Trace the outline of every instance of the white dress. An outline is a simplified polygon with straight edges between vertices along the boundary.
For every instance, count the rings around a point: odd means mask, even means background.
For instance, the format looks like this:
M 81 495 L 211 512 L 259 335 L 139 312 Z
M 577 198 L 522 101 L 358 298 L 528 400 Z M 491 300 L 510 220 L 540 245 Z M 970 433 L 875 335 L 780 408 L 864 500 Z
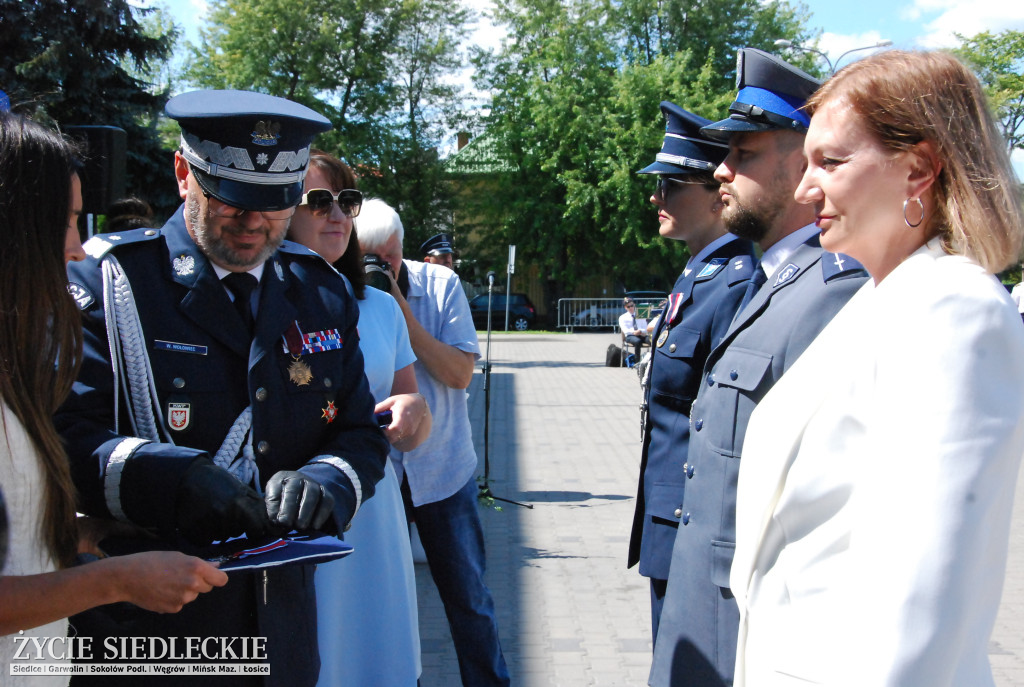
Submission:
M 376 486 L 375 495 L 362 505 L 343 539 L 354 547 L 353 554 L 339 561 L 318 566 L 315 576 L 321 668 L 318 684 L 327 687 L 341 685 L 414 687 L 421 670 L 415 578 L 406 518 L 396 473 L 389 457 L 383 478 Z M 415 361 L 403 315 L 396 301 L 384 292 L 368 287 L 359 305 L 360 315 L 358 330 L 365 369 L 373 397 L 378 402 L 390 396 L 394 373 Z
M 40 574 L 55 571 L 57 567 L 43 544 L 40 530 L 44 502 L 42 469 L 34 447 L 21 422 L 5 403 L 0 400 L 0 484 L 6 504 L 9 528 L 7 559 L 2 570 L 3 576 Z M 66 618 L 13 635 L 0 636 L 0 684 L 7 686 L 48 687 L 68 684 L 69 676 L 10 675 L 11 660 L 20 647 L 14 641 L 14 636 L 35 637 L 66 637 L 68 625 Z M 13 661 L 17 665 L 26 661 Z M 64 646 L 61 641 L 54 646 Z

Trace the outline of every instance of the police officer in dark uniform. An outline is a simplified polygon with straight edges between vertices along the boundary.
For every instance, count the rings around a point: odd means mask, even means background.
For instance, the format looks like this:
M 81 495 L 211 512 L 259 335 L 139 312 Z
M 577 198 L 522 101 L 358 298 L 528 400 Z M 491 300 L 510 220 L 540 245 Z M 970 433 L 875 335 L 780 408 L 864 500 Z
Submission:
M 850 257 L 822 252 L 813 207 L 797 204 L 792 196 L 804 172 L 803 141 L 810 118 L 800 109 L 820 82 L 776 57 L 755 49 L 740 49 L 738 64 L 738 92 L 727 119 L 702 127 L 702 135 L 729 144 L 729 153 L 715 173 L 725 207 L 722 213 L 729 231 L 757 242 L 763 251 L 732 325 L 704 362 L 704 381 L 691 409 L 689 451 L 683 470 L 685 485 L 649 685 L 660 687 L 728 685 L 732 683 L 739 622 L 738 609 L 728 584 L 735 542 L 735 495 L 744 435 L 753 408 L 867 278 L 866 272 Z
M 96 236 L 86 244 L 87 260 L 69 265 L 70 287 L 82 311 L 85 334 L 84 363 L 72 394 L 56 417 L 66 443 L 82 512 L 136 525 L 144 536 L 106 543 L 117 552 L 159 547 L 201 552 L 199 547 L 245 533 L 251 539 L 317 530 L 340 535 L 383 473 L 387 444 L 376 424 L 357 339 L 357 306 L 348 283 L 312 251 L 282 240 L 301 194 L 313 135 L 331 128 L 327 120 L 306 107 L 276 97 L 239 91 L 196 91 L 171 98 L 165 111 L 181 125 L 181 145 L 173 165 L 183 205 L 163 227 Z M 269 677 L 183 675 L 179 684 L 314 685 L 319 672 L 312 565 L 296 565 L 251 572 L 231 572 L 228 584 L 171 616 L 109 606 L 71 619 L 79 636 L 93 636 L 96 648 L 143 636 L 175 640 L 179 658 L 192 638 L 236 638 L 229 648 L 212 641 L 195 663 L 270 663 Z M 147 644 L 141 658 L 173 662 L 154 654 Z M 112 662 L 97 649 L 95 660 Z
M 666 101 L 660 104 L 667 123 L 664 143 L 654 162 L 638 173 L 659 175 L 658 187 L 650 200 L 659 210 L 660 234 L 666 238 L 685 241 L 692 256 L 674 286 L 652 336 L 653 344 L 642 409 L 643 443 L 639 482 L 627 566 L 639 565 L 640 574 L 650 578 L 653 635 L 656 639 L 676 531 L 680 521 L 684 478 L 682 467 L 688 455 L 690 407 L 700 387 L 704 362 L 714 345 L 724 336 L 734 316 L 753 270 L 755 260 L 752 242 L 727 233 L 721 217 L 722 204 L 713 171 L 727 154 L 727 146 L 700 136 L 699 130 L 711 122 Z
M 423 262 L 441 265 L 454 270 L 454 243 L 450 235 L 446 233 L 440 233 L 431 237 L 421 245 L 420 251 L 423 256 Z

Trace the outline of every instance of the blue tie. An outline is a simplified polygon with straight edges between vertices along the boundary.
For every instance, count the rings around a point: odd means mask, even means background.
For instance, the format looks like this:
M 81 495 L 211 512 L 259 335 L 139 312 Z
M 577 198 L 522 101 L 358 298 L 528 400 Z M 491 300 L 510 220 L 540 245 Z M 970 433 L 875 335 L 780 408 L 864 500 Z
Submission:
M 748 283 L 743 298 L 737 311 L 738 314 L 748 305 L 760 288 L 767 280 L 767 276 L 761 264 L 759 263 Z

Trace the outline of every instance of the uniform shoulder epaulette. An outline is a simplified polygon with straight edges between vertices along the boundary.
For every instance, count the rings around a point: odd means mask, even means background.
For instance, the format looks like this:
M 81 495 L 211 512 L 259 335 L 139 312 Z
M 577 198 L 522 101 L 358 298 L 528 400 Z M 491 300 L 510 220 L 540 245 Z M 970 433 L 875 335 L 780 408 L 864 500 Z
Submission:
M 83 244 L 83 248 L 87 255 L 95 259 L 100 259 L 113 249 L 122 246 L 152 240 L 160 236 L 160 230 L 155 228 L 144 228 L 109 234 L 96 234 Z
M 823 278 L 825 282 L 841 277 L 848 276 L 866 276 L 867 272 L 860 263 L 848 255 L 823 251 L 821 257 L 821 263 Z
M 736 283 L 749 281 L 755 269 L 755 262 L 749 255 L 740 255 L 732 258 L 727 269 L 728 281 L 730 286 L 735 285 Z

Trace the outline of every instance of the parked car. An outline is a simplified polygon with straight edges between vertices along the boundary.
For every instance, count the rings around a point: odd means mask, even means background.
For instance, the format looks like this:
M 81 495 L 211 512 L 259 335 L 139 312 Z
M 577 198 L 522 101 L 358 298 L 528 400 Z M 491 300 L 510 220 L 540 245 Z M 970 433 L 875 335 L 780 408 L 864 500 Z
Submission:
M 510 297 L 509 318 L 509 329 L 519 331 L 525 331 L 535 326 L 536 318 L 536 311 L 528 296 L 524 293 L 511 293 Z M 488 300 L 488 294 L 484 293 L 473 297 L 469 302 L 474 324 L 478 330 L 486 330 L 487 326 Z M 504 330 L 506 305 L 506 293 L 493 293 L 492 298 L 492 330 Z

